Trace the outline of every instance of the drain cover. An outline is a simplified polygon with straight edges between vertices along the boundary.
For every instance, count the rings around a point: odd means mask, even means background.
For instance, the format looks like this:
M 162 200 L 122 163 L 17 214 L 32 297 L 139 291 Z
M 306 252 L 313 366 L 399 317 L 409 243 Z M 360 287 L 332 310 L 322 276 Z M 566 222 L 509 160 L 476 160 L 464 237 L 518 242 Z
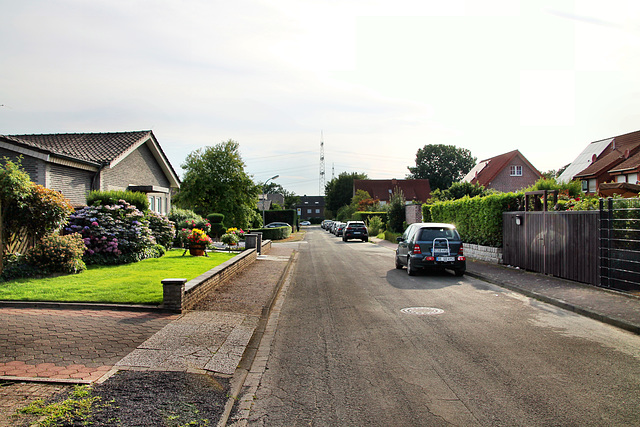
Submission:
M 421 315 L 436 315 L 444 313 L 444 310 L 438 308 L 424 307 L 411 307 L 402 309 L 400 311 L 406 314 Z

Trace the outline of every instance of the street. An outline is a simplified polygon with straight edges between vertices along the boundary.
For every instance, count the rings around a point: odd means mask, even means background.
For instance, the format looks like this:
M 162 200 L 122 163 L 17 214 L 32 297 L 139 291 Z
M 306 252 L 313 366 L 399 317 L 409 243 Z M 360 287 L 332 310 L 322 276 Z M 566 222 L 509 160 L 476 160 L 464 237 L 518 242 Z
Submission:
M 314 226 L 306 234 L 280 316 L 268 361 L 254 400 L 249 419 L 249 425 L 378 426 L 441 425 L 512 425 L 636 425 L 640 424 L 640 337 L 467 276 L 458 279 L 451 272 L 435 273 L 425 272 L 414 277 L 394 268 L 393 251 L 374 244 L 355 241 L 345 242 Z

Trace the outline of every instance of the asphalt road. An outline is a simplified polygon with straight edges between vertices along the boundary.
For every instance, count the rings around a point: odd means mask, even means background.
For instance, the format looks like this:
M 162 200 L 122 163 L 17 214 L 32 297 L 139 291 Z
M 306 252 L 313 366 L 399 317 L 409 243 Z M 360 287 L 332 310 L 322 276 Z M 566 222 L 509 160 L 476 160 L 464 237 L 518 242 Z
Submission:
M 370 243 L 344 242 L 319 228 L 310 229 L 300 251 L 293 278 L 282 309 L 265 372 L 256 393 L 248 425 L 326 426 L 501 425 L 515 426 L 560 425 L 640 425 L 640 337 L 468 277 L 458 278 L 449 273 L 428 273 L 414 277 L 394 268 L 392 251 Z

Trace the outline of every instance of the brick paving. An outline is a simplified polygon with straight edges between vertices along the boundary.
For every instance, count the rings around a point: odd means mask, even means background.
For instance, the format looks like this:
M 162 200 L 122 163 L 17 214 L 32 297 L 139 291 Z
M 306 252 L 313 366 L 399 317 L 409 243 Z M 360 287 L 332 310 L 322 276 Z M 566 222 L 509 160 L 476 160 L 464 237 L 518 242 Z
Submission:
M 26 383 L 6 383 L 0 385 L 0 427 L 16 426 L 19 422 L 22 426 L 26 421 L 34 422 L 40 417 L 36 415 L 16 415 L 17 410 L 26 406 L 38 399 L 46 400 L 52 397 L 56 394 L 70 389 L 71 386 L 56 384 Z
M 180 317 L 174 314 L 108 310 L 86 310 L 19 308 L 0 308 L 0 361 L 0 377 L 11 378 L 39 378 L 64 380 L 95 381 L 107 372 L 122 358 L 171 321 Z

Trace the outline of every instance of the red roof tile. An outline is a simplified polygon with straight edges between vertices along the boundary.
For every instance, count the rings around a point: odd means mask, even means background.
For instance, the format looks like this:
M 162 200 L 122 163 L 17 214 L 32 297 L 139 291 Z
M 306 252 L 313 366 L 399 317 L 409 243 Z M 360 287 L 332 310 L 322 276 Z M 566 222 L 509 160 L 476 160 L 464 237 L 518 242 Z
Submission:
M 365 190 L 373 199 L 377 199 L 381 201 L 389 201 L 391 193 L 394 192 L 396 187 L 401 189 L 406 200 L 410 201 L 414 200 L 424 202 L 430 198 L 430 185 L 428 179 L 401 180 L 392 179 L 388 180 L 354 180 L 354 192 L 358 190 Z
M 638 131 L 622 135 L 616 136 L 608 146 L 602 152 L 592 164 L 582 171 L 574 176 L 574 178 L 584 178 L 595 177 L 613 170 L 620 170 L 621 164 L 627 164 L 626 169 L 631 161 L 640 150 L 640 131 Z M 631 157 L 626 158 L 624 153 L 628 150 Z

